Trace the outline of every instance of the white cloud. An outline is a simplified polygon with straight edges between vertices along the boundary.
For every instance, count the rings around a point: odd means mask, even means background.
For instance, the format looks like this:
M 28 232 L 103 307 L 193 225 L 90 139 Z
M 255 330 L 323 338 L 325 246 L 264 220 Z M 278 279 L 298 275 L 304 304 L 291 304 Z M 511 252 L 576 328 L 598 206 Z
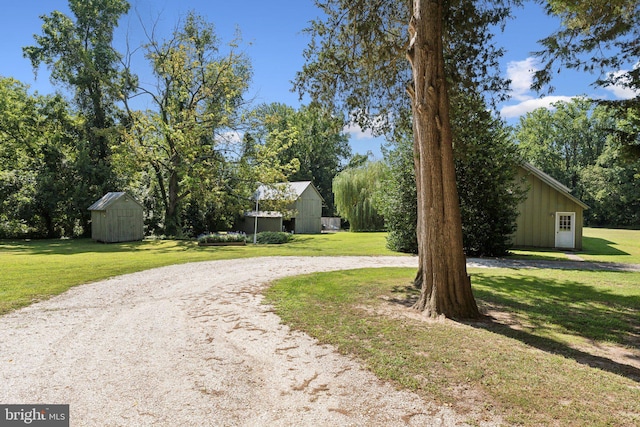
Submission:
M 558 102 L 571 102 L 572 99 L 578 98 L 579 97 L 565 96 L 546 96 L 548 97 L 533 99 L 528 99 L 515 105 L 504 106 L 500 111 L 500 115 L 504 118 L 515 118 L 523 115 L 536 109 L 541 108 L 553 109 L 552 104 Z
M 621 99 L 632 99 L 639 95 L 640 95 L 640 92 L 634 90 L 630 88 L 618 85 L 611 85 L 603 88 L 612 93 L 616 98 Z
M 343 132 L 347 133 L 353 138 L 357 140 L 366 139 L 371 139 L 375 137 L 370 130 L 363 130 L 358 124 L 352 123 L 343 128 Z
M 533 81 L 533 76 L 538 66 L 537 59 L 529 57 L 522 61 L 512 61 L 507 64 L 507 77 L 511 82 L 511 97 L 519 101 L 525 101 L 530 100 L 534 97 L 531 94 L 531 85 Z
M 618 84 L 605 86 L 604 89 L 612 93 L 616 98 L 621 99 L 631 99 L 636 97 L 640 95 L 640 91 L 634 90 L 623 84 L 629 80 L 628 76 L 626 79 L 622 78 Z M 618 78 L 630 71 L 628 70 L 618 70 L 620 71 L 609 73 L 609 77 Z M 640 62 L 637 62 L 633 68 L 635 69 L 640 68 Z
M 553 109 L 552 104 L 558 102 L 568 102 L 577 97 L 571 96 L 549 96 L 540 98 L 531 90 L 534 74 L 539 68 L 539 64 L 535 58 L 529 57 L 521 61 L 512 61 L 507 64 L 507 77 L 511 82 L 511 90 L 510 95 L 513 100 L 518 102 L 513 105 L 507 105 L 501 108 L 500 114 L 504 119 L 516 118 L 534 110 L 540 108 Z

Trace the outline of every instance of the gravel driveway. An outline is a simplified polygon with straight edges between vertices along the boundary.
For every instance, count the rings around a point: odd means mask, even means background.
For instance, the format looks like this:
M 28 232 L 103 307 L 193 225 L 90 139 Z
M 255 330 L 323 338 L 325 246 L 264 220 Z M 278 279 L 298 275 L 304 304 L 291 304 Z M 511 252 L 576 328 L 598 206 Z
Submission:
M 197 263 L 159 268 L 76 287 L 61 295 L 0 317 L 0 403 L 31 404 L 70 404 L 72 426 L 294 426 L 333 425 L 337 426 L 460 425 L 464 419 L 447 408 L 437 407 L 406 391 L 397 391 L 360 367 L 354 360 L 337 354 L 331 347 L 319 345 L 307 335 L 289 330 L 262 302 L 259 292 L 267 282 L 281 277 L 311 272 L 366 267 L 417 266 L 415 257 L 274 257 Z

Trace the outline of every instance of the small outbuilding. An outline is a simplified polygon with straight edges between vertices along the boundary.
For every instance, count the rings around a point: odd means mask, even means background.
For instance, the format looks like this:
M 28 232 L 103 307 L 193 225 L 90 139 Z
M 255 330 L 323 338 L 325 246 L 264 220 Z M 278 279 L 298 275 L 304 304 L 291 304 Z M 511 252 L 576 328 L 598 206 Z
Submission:
M 570 193 L 570 189 L 547 174 L 528 163 L 522 163 L 518 169 L 518 178 L 523 181 L 527 192 L 526 198 L 518 207 L 517 229 L 513 237 L 513 247 L 532 247 L 582 250 L 583 211 L 589 207 Z
M 242 227 L 242 231 L 247 234 L 253 234 L 257 223 L 258 232 L 279 232 L 283 231 L 283 217 L 282 213 L 274 211 L 251 211 L 244 214 L 244 222 Z
M 317 234 L 322 232 L 322 208 L 324 201 L 321 195 L 311 181 L 299 181 L 295 182 L 274 184 L 272 187 L 283 189 L 286 194 L 291 196 L 294 201 L 287 209 L 294 213 L 288 218 L 284 218 L 282 214 L 277 212 L 253 211 L 245 213 L 242 229 L 248 234 L 253 234 L 256 215 L 258 216 L 258 232 L 265 231 L 274 231 L 279 227 L 278 231 L 286 231 L 298 234 Z M 259 187 L 256 193 L 259 200 L 271 200 L 281 192 L 276 192 L 269 186 L 263 186 Z
M 91 212 L 91 219 L 92 239 L 96 241 L 108 243 L 122 242 L 142 240 L 144 237 L 144 231 L 143 206 L 132 197 L 125 192 L 109 192 L 87 209 Z
M 297 234 L 317 234 L 322 232 L 322 208 L 324 200 L 319 192 L 311 181 L 290 182 L 290 187 L 296 198 L 292 209 L 296 214 L 289 219 L 284 221 L 284 226 L 286 230 L 291 231 Z

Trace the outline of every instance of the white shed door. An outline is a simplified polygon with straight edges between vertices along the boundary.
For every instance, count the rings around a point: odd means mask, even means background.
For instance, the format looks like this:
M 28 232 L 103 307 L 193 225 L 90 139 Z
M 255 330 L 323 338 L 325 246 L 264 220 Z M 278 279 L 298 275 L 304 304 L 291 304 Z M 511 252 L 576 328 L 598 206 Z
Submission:
M 575 249 L 575 212 L 556 212 L 556 229 L 555 246 L 558 248 L 562 248 Z

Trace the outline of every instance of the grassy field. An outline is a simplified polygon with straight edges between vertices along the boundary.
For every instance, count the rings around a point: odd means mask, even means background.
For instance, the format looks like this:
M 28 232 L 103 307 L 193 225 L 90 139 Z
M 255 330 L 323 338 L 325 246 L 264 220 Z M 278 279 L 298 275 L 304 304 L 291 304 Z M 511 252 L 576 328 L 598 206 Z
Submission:
M 73 286 L 119 275 L 167 265 L 211 260 L 265 256 L 375 255 L 398 255 L 385 248 L 385 233 L 337 233 L 331 234 L 296 236 L 293 242 L 285 245 L 249 245 L 242 247 L 200 247 L 193 241 L 171 241 L 147 240 L 140 242 L 105 244 L 96 243 L 89 239 L 63 240 L 0 241 L 0 314 L 65 291 Z
M 586 260 L 595 261 L 629 263 L 640 264 L 640 230 L 603 229 L 595 228 L 585 228 L 583 234 L 583 251 L 579 255 Z
M 593 228 L 584 228 L 583 233 L 583 250 L 575 254 L 589 261 L 608 262 L 640 264 L 640 230 L 607 229 Z M 523 259 L 531 259 L 564 260 L 568 259 L 567 254 L 552 249 L 546 250 L 513 250 L 512 252 L 515 257 Z
M 482 310 L 492 316 L 480 322 L 425 321 L 409 307 L 418 295 L 410 285 L 415 271 L 408 269 L 386 269 L 383 275 L 380 270 L 363 270 L 320 274 L 284 279 L 267 290 L 267 299 L 286 323 L 338 348 L 340 352 L 354 356 L 378 376 L 469 415 L 472 425 L 490 414 L 500 415 L 508 425 L 537 426 L 640 426 L 640 369 L 620 360 L 625 351 L 640 346 L 640 273 L 585 272 L 581 271 L 482 269 L 471 270 L 474 292 Z
M 140 242 L 108 244 L 100 244 L 87 239 L 72 240 L 0 241 L 0 314 L 62 292 L 73 286 L 127 273 L 173 264 L 222 259 L 264 256 L 402 255 L 389 251 L 386 247 L 385 233 L 344 233 L 295 236 L 294 242 L 284 245 L 265 245 L 238 247 L 200 247 L 193 241 L 171 241 L 147 240 Z M 640 263 L 640 231 L 595 229 L 586 228 L 584 232 L 584 251 L 578 255 L 587 260 L 635 263 Z M 528 259 L 566 259 L 566 254 L 556 251 L 514 251 L 517 257 Z

